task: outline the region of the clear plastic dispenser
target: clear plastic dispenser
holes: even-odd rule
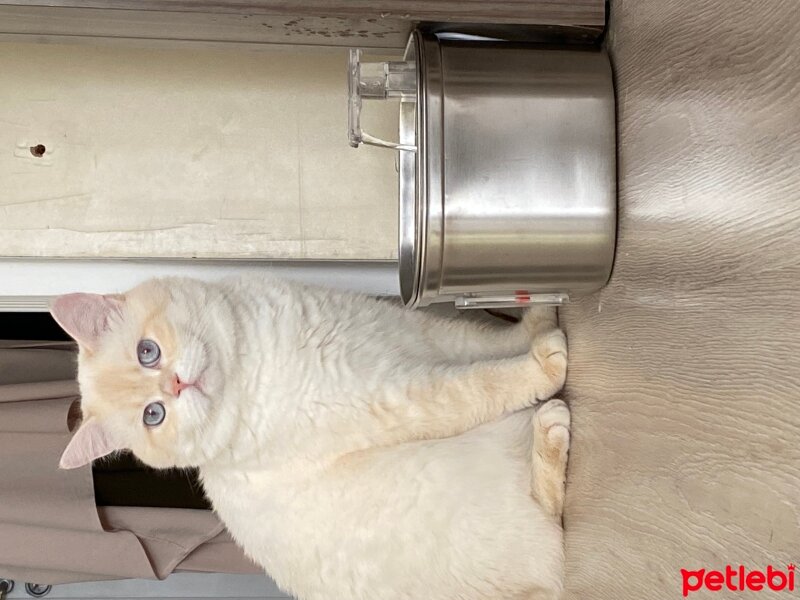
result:
[[[362,49],[350,49],[348,70],[349,70],[348,88],[349,96],[348,133],[350,145],[354,147],[365,144],[407,151],[416,151],[416,146],[387,141],[373,136],[362,130],[361,123],[362,99],[384,99],[399,98],[416,102],[417,89],[416,66],[415,62],[398,61],[367,63],[362,62]]]

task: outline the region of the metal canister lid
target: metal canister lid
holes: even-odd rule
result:
[[[425,142],[420,134],[425,131],[420,126],[420,120],[424,118],[424,107],[420,102],[424,84],[419,62],[416,36],[412,34],[408,42],[404,57],[406,62],[415,64],[417,69],[417,92],[414,98],[400,99],[399,136],[400,143],[414,145],[417,149],[415,153],[399,152],[399,234],[398,244],[399,276],[401,297],[405,305],[415,305],[418,299],[420,273],[425,241],[425,202],[421,200],[419,186],[424,177],[417,177],[418,171],[422,172],[424,150],[421,146]]]

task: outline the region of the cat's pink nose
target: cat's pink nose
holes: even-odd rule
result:
[[[186,388],[192,387],[192,384],[190,383],[181,382],[177,374],[175,374],[172,379],[171,386],[172,392],[175,397],[178,397],[181,391]]]

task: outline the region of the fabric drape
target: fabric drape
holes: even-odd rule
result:
[[[59,458],[71,437],[70,428],[78,414],[79,392],[75,379],[75,349],[71,343],[0,342],[0,576],[31,582],[50,584],[125,578],[164,578],[175,570],[260,573],[235,545],[214,512],[202,510],[126,507],[96,507],[91,466],[69,471],[58,469]]]

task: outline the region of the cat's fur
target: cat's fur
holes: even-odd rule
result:
[[[530,310],[519,325],[491,327],[463,319],[446,319],[370,298],[310,287],[265,276],[210,283],[184,279],[151,280],[122,296],[68,295],[54,301],[52,314],[80,344],[79,373],[84,423],[63,455],[62,466],[74,468],[119,448],[129,448],[144,462],[155,467],[198,466],[208,497],[235,539],[284,589],[303,600],[421,600],[553,599],[561,593],[562,535],[560,524],[569,433],[569,413],[562,401],[550,401],[535,412],[527,407],[552,396],[564,384],[567,346],[551,309]],[[137,362],[136,345],[142,337],[157,341],[163,355],[158,369],[146,369]],[[159,427],[146,427],[141,420],[145,404],[163,401],[167,418]],[[196,383],[199,387],[175,388],[175,381]]]

